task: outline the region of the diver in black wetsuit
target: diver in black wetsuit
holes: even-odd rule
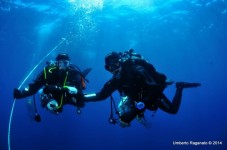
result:
[[[68,55],[69,54],[61,53],[56,58],[56,62],[50,62],[47,67],[45,67],[41,73],[38,76],[34,82],[34,83],[29,84],[29,87],[22,90],[16,89],[14,89],[14,98],[17,99],[25,98],[34,94],[39,90],[42,89],[41,96],[41,105],[46,108],[50,111],[56,114],[57,114],[61,113],[65,104],[70,104],[75,106],[79,108],[84,107],[84,102],[80,98],[82,94],[82,90],[85,89],[85,84],[84,80],[86,75],[90,70],[91,69],[87,69],[87,71],[85,74],[78,69],[75,65],[70,64],[70,59]]]
[[[159,108],[164,111],[171,114],[175,114],[178,112],[181,101],[182,96],[182,92],[184,88],[189,88],[196,87],[202,84],[198,83],[176,82],[176,92],[172,102],[163,94],[163,92],[167,85],[174,83],[166,81],[166,76],[156,71],[154,67],[149,63],[143,59],[141,55],[133,53],[133,50],[123,53],[112,52],[105,57],[105,69],[113,74],[113,76],[103,87],[100,92],[92,94],[88,94],[84,95],[85,102],[91,102],[104,100],[111,95],[114,91],[118,90],[122,98],[118,106],[119,115],[120,119],[120,125],[124,127],[129,126],[131,121],[135,118],[142,120],[144,116],[143,114],[146,109],[150,110],[155,111]]]

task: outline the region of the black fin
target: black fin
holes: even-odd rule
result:
[[[201,86],[201,84],[199,83],[195,83],[181,82],[176,82],[176,87],[179,88],[191,88]]]

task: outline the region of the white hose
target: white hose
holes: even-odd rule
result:
[[[62,38],[60,42],[51,50],[50,49],[49,53],[45,54],[47,55],[41,59],[28,74],[22,82],[18,88],[19,90],[27,80],[35,70],[48,56],[59,47],[62,43],[66,41],[66,38]],[[12,118],[15,106],[16,100],[14,99],[12,106],[12,108],[10,114],[9,122],[8,127],[8,150],[11,150],[11,140],[10,136],[11,134],[11,130]]]

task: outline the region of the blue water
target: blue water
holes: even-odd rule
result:
[[[71,57],[72,63],[77,64],[82,70],[88,67],[94,68],[87,78],[91,81],[87,86],[86,93],[97,92],[111,76],[104,68],[104,58],[107,53],[114,50],[123,51],[133,48],[136,52],[140,53],[155,66],[158,71],[164,73],[171,79],[177,81],[202,82],[202,87],[191,89],[186,89],[183,94],[182,103],[178,114],[170,115],[160,110],[152,118],[152,113],[147,111],[145,115],[150,124],[150,128],[146,128],[134,120],[129,128],[122,128],[118,125],[112,125],[107,122],[110,112],[110,100],[86,104],[81,115],[76,114],[76,109],[71,106],[66,106],[62,114],[58,116],[52,114],[41,108],[40,103],[37,104],[38,111],[42,118],[42,122],[38,123],[32,120],[34,109],[30,103],[31,97],[16,101],[12,118],[10,144],[11,150],[100,150],[155,150],[196,149],[227,150],[227,115],[226,111],[227,99],[226,93],[227,75],[227,46],[226,42],[227,34],[227,0],[110,0],[62,0],[57,2],[53,0],[38,1],[18,0],[0,0],[0,45],[1,53],[0,57],[1,71],[0,78],[0,115],[0,150],[8,150],[8,126],[13,100],[12,92],[14,88],[18,87],[33,67],[65,37],[66,41],[50,54],[46,60],[39,65],[23,86],[24,87],[32,81],[45,65],[45,61],[55,58],[56,54],[60,52],[67,52]],[[175,145],[175,141],[187,142],[194,141],[201,142],[216,141],[220,142],[205,146],[183,145]],[[175,90],[174,84],[165,90],[165,94],[172,100]],[[118,93],[114,93],[114,98],[119,101]],[[38,102],[38,93],[36,97]]]

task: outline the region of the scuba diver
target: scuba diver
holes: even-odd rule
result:
[[[82,90],[86,87],[85,81],[85,77],[92,69],[86,69],[85,71],[81,72],[77,66],[70,64],[70,59],[67,53],[62,53],[57,55],[55,62],[51,61],[47,62],[47,66],[43,70],[37,77],[33,83],[29,84],[28,88],[22,90],[14,89],[14,98],[19,99],[27,97],[33,95],[39,91],[41,94],[41,103],[42,107],[56,114],[62,113],[64,104],[70,104],[77,107],[77,113],[80,113],[80,108],[85,106],[84,102],[80,98],[82,94]]]
[[[85,102],[92,102],[104,100],[108,97],[111,96],[111,100],[113,100],[111,94],[115,91],[118,90],[121,96],[121,100],[116,111],[119,116],[120,124],[122,127],[126,127],[130,126],[130,122],[136,118],[139,122],[144,123],[145,120],[144,115],[144,111],[147,109],[155,112],[158,108],[168,113],[172,114],[176,114],[179,109],[181,101],[183,89],[197,87],[201,85],[200,83],[176,82],[176,92],[172,102],[165,96],[163,92],[165,88],[173,83],[173,81],[168,81],[166,76],[164,74],[157,72],[153,65],[144,60],[142,56],[133,52],[133,49],[130,50],[123,53],[112,52],[108,54],[105,58],[105,69],[113,74],[113,77],[107,82],[105,84],[101,91],[96,93],[90,94],[85,94],[83,98]],[[110,123],[117,123],[116,119],[114,120],[110,118]],[[111,112],[112,110],[112,102],[111,104]]]

